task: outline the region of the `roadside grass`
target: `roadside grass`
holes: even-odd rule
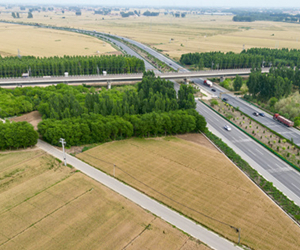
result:
[[[136,138],[122,141],[107,143],[78,155],[77,157],[108,173],[113,175],[113,164],[116,164],[115,177],[121,180],[175,209],[185,215],[192,218],[233,241],[237,242],[237,233],[231,228],[208,218],[204,214],[231,225],[241,228],[241,244],[257,249],[285,249],[297,249],[300,243],[300,228],[291,220],[242,173],[234,166],[219,152],[200,145],[178,139],[174,140],[157,139],[146,139]],[[195,210],[190,210],[187,206]]]

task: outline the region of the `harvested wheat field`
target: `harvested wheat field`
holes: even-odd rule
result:
[[[55,159],[38,149],[37,151],[0,154],[0,249],[86,249],[127,249],[182,249],[203,250],[210,249],[203,244],[189,237],[159,218],[147,212],[140,207],[95,181],[69,167],[65,167]]]
[[[22,57],[30,55],[38,57],[62,56],[67,55],[89,55],[87,56],[106,54],[114,53],[117,51],[111,45],[96,38],[71,32],[62,31],[50,29],[43,29],[35,27],[0,23],[0,36],[5,38],[1,42],[0,56],[14,56],[18,55],[18,49]]]
[[[76,16],[74,11],[65,11],[63,14],[60,10],[52,11],[33,12],[33,18],[26,18],[27,12],[21,13],[18,21],[27,22],[31,22],[61,26],[79,28],[109,33],[127,37],[146,44],[158,49],[163,53],[175,59],[179,59],[182,54],[192,52],[199,52],[218,51],[227,52],[229,51],[240,52],[245,48],[259,47],[300,49],[300,38],[299,34],[300,28],[299,23],[270,22],[266,21],[244,22],[232,22],[233,16],[203,15],[199,15],[188,13],[185,18],[176,18],[171,15],[164,15],[165,10],[150,10],[155,12],[160,11],[160,15],[156,17],[137,16],[125,18],[120,17],[120,11],[114,11],[109,15],[95,15],[93,10],[82,10],[82,16]],[[2,20],[17,21],[12,17],[11,12],[5,13],[4,7],[0,8]],[[145,12],[148,9],[140,9],[141,13]]]
[[[121,180],[162,202],[172,207],[231,240],[237,242],[239,235],[229,226],[208,218],[204,215],[210,216],[215,219],[241,229],[241,243],[254,249],[299,249],[300,241],[300,228],[266,196],[242,173],[217,150],[197,142],[205,140],[201,135],[195,134],[188,137],[192,142],[173,137],[150,139],[132,139],[107,143],[81,153],[77,157],[108,173],[113,175],[113,163],[117,166],[115,172],[116,177]],[[185,206],[192,208],[197,211],[191,210]]]

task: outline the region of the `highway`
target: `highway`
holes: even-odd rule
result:
[[[252,115],[254,111],[261,113],[266,113],[260,109],[256,107],[251,105],[245,101],[244,101],[229,94],[223,94],[222,97],[226,97],[229,99],[228,103],[235,107],[239,107],[241,111],[251,116],[256,120],[260,122],[283,136],[288,139],[293,139],[294,143],[300,146],[300,131],[294,128],[290,128],[278,122],[273,120],[271,115],[267,114],[265,118],[257,117]],[[146,51],[153,56],[157,58],[179,72],[188,72],[188,70],[184,68],[180,65],[156,51],[152,49],[145,45],[127,38],[122,38],[124,37],[116,36],[120,39],[122,39],[135,45]],[[203,79],[194,79],[192,80],[202,88],[209,89],[209,88],[203,85]],[[216,94],[218,95],[222,92],[227,91],[219,87],[213,86],[217,90]],[[262,68],[262,72],[268,73],[269,68]],[[205,77],[210,77],[208,76],[202,76]]]
[[[256,170],[269,181],[273,182],[274,186],[275,186],[298,205],[300,205],[300,173],[267,150],[236,128],[232,128],[231,133],[222,128],[228,123],[222,118],[198,101],[197,104],[197,111],[205,117],[210,129],[234,150]],[[249,104],[241,99],[235,98],[225,93],[223,97],[227,97],[230,99],[229,103],[239,107],[242,110],[249,108]],[[147,50],[147,52],[156,57],[161,58],[163,62],[170,63],[169,59],[151,49]],[[193,79],[196,84],[202,88],[206,88],[209,92],[211,88],[204,86],[202,79],[197,78]],[[179,65],[173,62],[172,63],[173,68],[181,72],[187,72],[188,70],[184,69]],[[272,126],[277,122],[272,120],[268,117],[259,117],[258,119],[266,118]],[[224,91],[222,88],[213,87],[217,90],[216,95]],[[285,133],[290,131],[290,128],[283,128]],[[147,46],[143,45],[141,48],[145,50]],[[254,109],[260,112],[264,112],[258,109]],[[297,137],[293,141],[298,142]],[[139,46],[137,42],[134,45]],[[234,103],[238,99],[239,102]],[[274,127],[271,128],[275,130]]]
[[[197,100],[197,111],[204,116],[208,124],[209,129],[220,138],[246,161],[263,176],[269,181],[273,182],[274,185],[298,205],[300,205],[300,173],[271,153],[266,149],[235,127],[231,125],[224,119],[200,102]],[[230,131],[225,130],[224,127],[226,124],[230,126],[232,130]]]
[[[240,110],[254,119],[280,134],[286,138],[289,139],[293,138],[294,143],[300,146],[300,131],[295,128],[286,126],[273,119],[273,116],[265,112],[253,105],[231,94],[225,93],[227,94],[222,94],[222,98],[227,98],[229,104],[235,107],[239,107]],[[204,89],[209,92],[218,96],[219,97],[221,93],[228,91],[218,86],[209,87],[204,85],[202,79],[190,79],[199,85]],[[265,117],[252,115],[255,111],[260,113],[264,113]],[[213,87],[217,91],[215,92],[210,91]]]
[[[171,224],[175,226],[179,229],[198,239],[214,249],[225,250],[234,250],[241,249],[229,241],[208,230],[207,229],[165,206],[143,194],[135,189],[115,179],[74,157],[67,154],[67,163],[79,170],[83,173],[101,183],[116,192],[132,201],[147,210]],[[51,155],[59,159],[62,159],[63,152],[59,150],[43,141],[39,140],[37,146]]]

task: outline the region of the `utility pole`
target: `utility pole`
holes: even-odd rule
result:
[[[62,144],[63,149],[63,153],[64,165],[66,166],[67,165],[66,160],[66,156],[64,146],[66,144],[65,139],[62,138],[61,137],[59,142]]]

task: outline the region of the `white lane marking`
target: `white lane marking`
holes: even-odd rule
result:
[[[298,190],[300,191],[299,187],[297,186],[293,183],[291,183],[292,185],[293,186]]]
[[[249,152],[255,156],[257,155],[252,151],[249,149],[248,150]]]
[[[263,154],[260,150],[256,148],[256,152],[257,150],[262,156]]]

